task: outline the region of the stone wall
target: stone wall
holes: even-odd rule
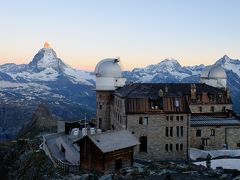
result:
[[[201,113],[200,108],[201,106],[202,110],[202,113],[212,113],[211,108],[212,107],[214,107],[214,112],[224,112],[223,110],[225,106],[226,111],[227,109],[232,110],[232,104],[194,104],[194,105],[192,104],[189,106],[192,113]]]
[[[127,129],[135,135],[138,140],[142,136],[147,136],[147,152],[140,152],[140,146],[135,147],[134,154],[135,152],[135,156],[143,159],[164,160],[186,160],[188,157],[188,124],[189,118],[187,114],[136,114],[132,115],[127,115]],[[139,117],[148,117],[148,125],[139,124]],[[173,134],[171,138],[170,134],[166,137],[166,127],[173,127]],[[177,135],[177,129],[176,131],[177,125],[180,129],[181,125],[183,128],[183,135],[182,137],[179,129],[179,137]],[[183,146],[183,150],[180,150],[180,144],[184,145]],[[166,144],[168,144],[168,152],[165,148]],[[172,152],[170,149],[170,144],[172,144]],[[176,150],[176,144],[178,144],[178,150]],[[166,119],[166,116],[169,116],[169,120]],[[181,115],[184,118],[181,121]],[[179,116],[179,120],[177,120],[177,116]],[[171,121],[171,115],[173,118]]]
[[[200,126],[198,127],[191,127],[190,130],[190,147],[197,148],[203,148],[202,143],[203,143],[203,139],[207,139],[207,143],[204,148],[207,150],[222,149],[225,143],[226,145],[227,143],[228,149],[237,149],[237,143],[240,143],[240,138],[239,140],[240,134],[240,126]],[[196,131],[199,130],[201,131],[201,136],[196,136]],[[211,135],[211,131],[215,131],[214,135]]]
[[[111,129],[120,129],[124,128],[123,129],[127,128],[126,115],[125,100],[117,96],[114,96],[114,100],[112,104],[111,105]]]
[[[96,94],[96,113],[97,123],[97,127],[103,130],[109,130],[110,128],[110,105],[112,97],[112,91],[97,91]]]

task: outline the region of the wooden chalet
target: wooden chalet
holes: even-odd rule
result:
[[[122,168],[132,166],[133,162],[133,147],[139,144],[138,140],[127,130],[120,130],[118,131],[114,131],[98,134],[92,135],[88,135],[80,139],[75,142],[80,146],[80,169],[99,172],[105,174],[111,173]]]

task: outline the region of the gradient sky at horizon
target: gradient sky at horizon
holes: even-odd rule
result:
[[[188,65],[211,64],[226,54],[233,59],[240,59],[240,1],[236,0],[203,0],[199,1],[187,0],[171,0],[167,1],[159,0],[91,0],[84,1],[64,0],[43,0],[39,1],[25,0],[0,0],[0,20],[1,24],[0,35],[0,65],[8,62],[21,63],[29,63],[40,48],[42,48],[45,41],[49,42],[60,58],[66,63],[78,69],[93,70],[99,60],[109,57],[120,57],[123,69],[130,70],[135,67],[144,67],[150,64],[155,64],[167,58],[173,58],[178,60],[181,65]]]

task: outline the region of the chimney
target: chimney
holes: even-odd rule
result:
[[[159,92],[158,96],[159,94],[159,97],[163,97],[164,94],[162,89],[160,89]]]
[[[196,100],[196,85],[195,84],[191,84],[191,98],[192,100]]]
[[[165,93],[168,93],[168,87],[166,85],[165,89]]]

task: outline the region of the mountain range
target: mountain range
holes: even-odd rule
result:
[[[17,65],[12,63],[8,64],[0,65],[0,139],[10,139],[16,136],[19,131],[28,125],[33,112],[34,112],[40,103],[46,105],[55,116],[60,119],[78,119],[83,118],[86,112],[88,118],[94,117],[95,109],[95,77],[93,73],[77,70],[64,63],[59,57],[58,59],[56,52],[50,47],[40,49],[29,64],[25,64]]]
[[[24,64],[18,65],[13,63],[0,65],[0,140],[11,139],[17,136],[17,134],[29,124],[32,116],[39,104],[43,104],[48,107],[54,116],[59,119],[64,119],[71,120],[83,118],[86,112],[88,119],[95,116],[95,77],[94,73],[75,69],[71,67],[58,58],[56,53],[49,45],[45,45],[44,48],[40,49],[29,64]],[[162,83],[166,82],[171,83],[196,83],[200,81],[200,75],[202,71],[206,66],[202,65],[185,67],[180,65],[178,61],[173,59],[166,59],[155,65],[150,65],[144,68],[136,68],[131,71],[124,71],[123,75],[127,78],[128,82],[147,82]],[[221,58],[214,63],[220,65],[226,70],[228,77],[228,86],[232,94],[235,112],[240,113],[240,61],[236,59],[231,59],[226,55]]]

